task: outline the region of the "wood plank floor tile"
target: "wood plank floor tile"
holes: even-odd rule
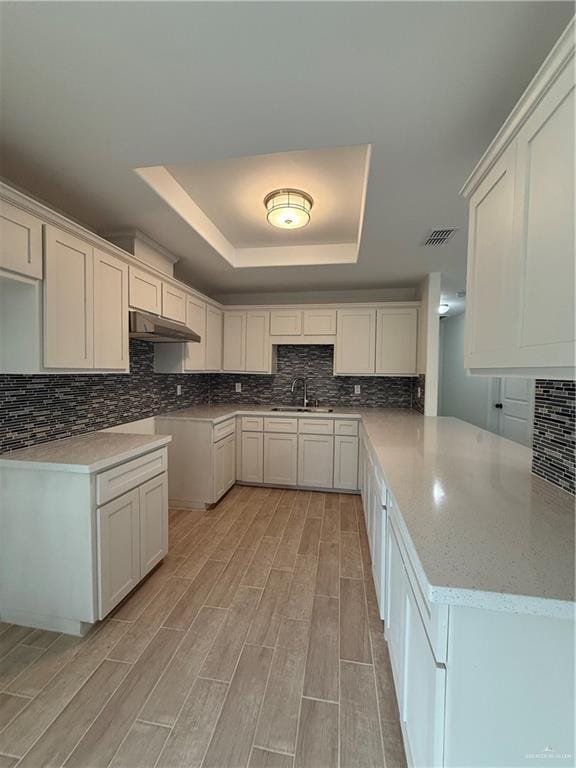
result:
[[[372,666],[341,661],[340,737],[340,765],[358,768],[381,768],[384,764],[384,760],[375,686],[374,670]]]
[[[272,657],[272,649],[263,647],[245,646],[232,681],[220,716],[203,763],[203,768],[241,768],[247,765],[267,680]]]
[[[279,612],[285,604],[293,573],[272,569],[265,587],[248,635],[247,642],[256,645],[274,646],[279,628],[281,617]]]
[[[18,762],[19,759],[0,754],[0,768],[14,768]]]
[[[366,611],[363,580],[356,579],[340,578],[340,659],[365,663],[372,663]]]
[[[340,520],[339,506],[328,505],[328,499],[331,498],[331,494],[326,494],[326,501],[320,539],[327,542],[339,542]]]
[[[237,549],[232,556],[210,592],[206,600],[206,604],[212,606],[225,608],[229,607],[232,602],[235,593],[239,585],[253,555],[253,551],[245,549]]]
[[[176,653],[164,672],[139,716],[144,720],[169,726],[175,723],[179,712],[220,629],[228,611],[219,608],[203,607],[182,641]]]
[[[269,525],[273,514],[273,510],[269,511],[265,509],[259,511],[241,539],[238,543],[238,549],[246,549],[255,550],[264,536]]]
[[[161,628],[136,663],[80,741],[66,762],[68,768],[82,768],[108,765],[163,671],[182,639],[182,632]]]
[[[218,560],[229,561],[238,546],[239,542],[247,531],[257,513],[257,510],[247,507],[244,512],[234,523],[210,555],[210,559]]]
[[[22,695],[31,696],[36,696],[57,672],[61,669],[74,657],[82,642],[81,638],[70,636],[62,635],[14,680],[7,688],[11,692]]]
[[[291,514],[291,510],[290,506],[281,506],[279,505],[271,518],[264,535],[270,538],[282,538],[287,523]]]
[[[299,555],[310,555],[317,556],[322,524],[322,520],[320,518],[312,517],[308,517],[305,522],[303,529],[298,552]]]
[[[308,622],[295,621],[290,619],[284,619],[280,628],[277,645],[274,654],[265,695],[254,741],[256,745],[273,750],[294,753],[296,745],[296,739],[310,626]]]
[[[45,630],[35,630],[22,641],[22,645],[32,646],[45,649],[47,648],[61,636],[61,633]]]
[[[161,567],[157,569],[113,611],[112,616],[119,620],[133,622],[140,616],[144,609],[158,593],[165,584],[169,576],[168,572]]]
[[[280,542],[279,538],[264,537],[261,541],[257,549],[254,553],[251,561],[241,580],[241,584],[248,586],[259,587],[264,588],[275,556]]]
[[[0,634],[4,633],[5,631],[13,625],[9,623],[0,621]]]
[[[30,703],[31,699],[27,697],[22,697],[11,694],[4,693],[0,693],[0,731],[2,731],[18,714],[26,705]]]
[[[297,510],[293,510],[287,523],[273,564],[273,568],[281,570],[293,570],[300,543],[301,536],[305,521],[305,514]]]
[[[361,579],[364,577],[360,550],[359,538],[357,534],[342,531],[340,535],[340,575],[343,577]]]
[[[171,733],[157,764],[157,768],[174,768],[178,766],[189,768],[200,768],[205,753],[221,710],[229,686],[225,683],[209,680],[197,679]]]
[[[293,756],[279,753],[254,747],[252,751],[248,768],[292,768],[293,764]]]
[[[319,554],[315,592],[320,595],[339,598],[339,579],[340,560],[339,558],[339,543],[321,542],[319,545]]]
[[[379,710],[382,721],[399,721],[399,713],[389,656],[387,644],[381,631],[377,633],[371,633],[371,640],[379,705]]]
[[[168,616],[164,622],[164,627],[180,629],[188,629],[204,604],[207,596],[218,578],[225,567],[224,563],[209,560],[203,567],[198,575],[193,581]]]
[[[159,755],[170,733],[170,729],[163,726],[136,721],[131,728],[127,736],[110,764],[110,768],[154,768]]]
[[[351,503],[341,502],[340,509],[340,530],[343,531],[357,533],[358,531],[358,525],[355,508]]]
[[[310,517],[323,519],[324,515],[325,499],[326,494],[322,492],[312,492],[310,502],[307,511],[307,517]]]
[[[93,722],[102,708],[110,698],[130,669],[129,665],[118,662],[104,661],[26,755],[19,764],[25,768],[49,768],[61,766],[80,739]]]
[[[337,599],[317,595],[314,599],[310,637],[304,684],[304,695],[314,698],[335,701],[339,700],[339,603]]]
[[[249,587],[240,587],[235,596],[226,618],[220,629],[200,671],[200,676],[227,682],[231,680],[258,605],[262,595],[262,590]]]
[[[0,634],[0,659],[12,650],[17,645],[23,641],[28,636],[34,632],[34,630],[30,628],[17,626],[18,625],[9,625],[5,631]]]
[[[338,751],[339,709],[338,704],[304,698],[302,702],[299,727],[297,749],[294,764],[295,768],[338,768]],[[342,768],[349,768],[343,764]]]
[[[366,595],[367,609],[367,617],[370,632],[383,633],[384,624],[380,617],[380,610],[378,605],[374,583],[372,577],[365,579],[364,583]]]
[[[279,610],[284,617],[300,620],[309,620],[311,616],[314,598],[318,560],[316,556],[310,555],[297,555],[292,580],[285,605]]]
[[[45,649],[21,645],[17,645],[7,654],[0,660],[0,691],[11,683],[34,661],[43,654]]]
[[[406,756],[404,750],[403,739],[401,730],[399,720],[386,720],[382,725],[384,749],[386,768],[407,768]]]

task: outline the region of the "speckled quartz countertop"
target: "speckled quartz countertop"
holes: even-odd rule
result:
[[[81,436],[49,442],[3,454],[0,454],[0,467],[24,469],[63,471],[79,473],[88,473],[97,472],[167,445],[171,440],[171,436],[97,432],[93,432]]]
[[[269,406],[257,405],[232,405],[195,406],[162,414],[155,418],[162,419],[180,419],[196,421],[208,421],[217,423],[231,417],[244,414],[251,415],[260,415],[272,417],[282,416],[323,418],[333,418],[339,416],[345,416],[349,418],[360,418],[360,410],[349,408],[335,408],[329,412],[308,412],[289,410],[284,411],[280,410],[272,411]]]

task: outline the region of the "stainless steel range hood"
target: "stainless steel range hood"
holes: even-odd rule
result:
[[[141,311],[129,311],[129,335],[131,339],[135,339],[147,341],[153,343],[167,343],[200,342],[201,338],[198,334],[181,324]]]

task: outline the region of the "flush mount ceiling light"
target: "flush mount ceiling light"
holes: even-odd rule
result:
[[[313,198],[303,191],[295,189],[279,189],[269,193],[264,200],[264,204],[267,211],[267,220],[273,226],[286,229],[295,229],[300,228],[308,224],[310,220],[310,212],[313,205]]]
[[[438,308],[438,312],[441,316],[445,315],[449,312],[450,306],[449,304],[440,304]]]

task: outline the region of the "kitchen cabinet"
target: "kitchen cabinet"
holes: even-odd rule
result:
[[[264,483],[277,485],[296,486],[298,479],[297,473],[298,467],[298,436],[294,434],[274,433],[264,433]]]
[[[246,351],[245,368],[247,372],[260,372],[265,373],[270,372],[270,365],[271,347],[269,330],[270,318],[270,313],[266,311],[250,311],[246,313]]]
[[[158,315],[162,314],[162,281],[157,277],[146,271],[130,265],[129,270],[129,299],[130,307],[134,309],[139,309],[143,311]]]
[[[333,488],[334,462],[334,437],[330,435],[300,434],[298,440],[298,486],[302,487]]]
[[[376,309],[354,308],[338,310],[337,315],[337,328],[334,375],[366,375],[375,373],[376,339]]]
[[[164,473],[149,480],[139,487],[140,568],[140,572],[142,577],[151,571],[164,557],[168,551],[168,490],[167,475]]]
[[[386,637],[394,678],[397,698],[401,719],[403,719],[405,677],[404,673],[406,624],[408,581],[395,531],[389,525],[386,543],[386,594]]]
[[[246,370],[246,312],[238,312],[226,311],[224,314],[223,337],[223,359],[222,370],[226,371],[241,372]]]
[[[93,282],[94,268],[93,247],[83,240],[49,225],[45,234],[44,322],[44,367],[50,368],[85,369],[94,367],[94,325]]]
[[[264,436],[262,432],[242,431],[241,456],[241,478],[242,482],[259,484],[263,483],[264,473]]]
[[[418,310],[414,308],[388,308],[377,310],[376,351],[376,374],[384,375],[416,375],[417,355],[417,326]]]
[[[302,333],[302,311],[293,309],[279,309],[270,311],[270,336],[300,336]]]
[[[195,297],[187,296],[186,301],[186,325],[192,330],[199,334],[201,338],[200,342],[190,342],[185,345],[185,350],[184,371],[204,371],[206,366],[206,303]]]
[[[515,375],[534,378],[574,378],[574,283],[574,174],[575,160],[574,91],[574,27],[570,25],[524,94],[463,188],[463,192],[469,201],[469,227],[465,363],[472,373],[483,375]]]
[[[336,309],[312,309],[303,311],[303,332],[304,336],[334,336],[336,333]]]
[[[358,487],[358,451],[359,449],[357,437],[341,435],[337,434],[334,439],[334,482],[333,484],[335,489],[356,491]]]
[[[5,269],[23,276],[36,279],[42,279],[43,273],[42,244],[42,223],[40,219],[16,206],[2,200],[0,204],[0,269]]]
[[[184,291],[166,282],[162,282],[162,317],[182,323],[186,323],[187,307],[187,297]]]
[[[118,258],[95,249],[94,254],[94,367],[100,369],[125,370],[129,368],[128,291],[128,266]]]
[[[223,314],[221,310],[211,305],[207,305],[206,310],[206,330],[205,353],[205,368],[207,371],[218,372],[222,370],[223,323]]]
[[[236,480],[236,471],[235,434],[234,433],[225,437],[214,444],[213,454],[214,470],[214,490],[213,497],[215,501],[225,494],[234,484]]]

